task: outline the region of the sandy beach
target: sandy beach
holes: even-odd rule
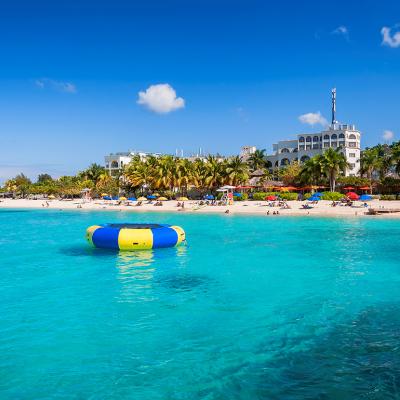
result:
[[[309,209],[304,209],[301,207],[309,202],[291,201],[287,202],[290,208],[286,209],[278,206],[270,206],[268,201],[249,201],[237,202],[233,205],[227,206],[199,206],[197,201],[189,201],[185,202],[185,208],[177,207],[178,202],[174,200],[164,201],[162,206],[155,206],[151,204],[144,203],[140,206],[135,206],[136,202],[133,202],[129,205],[116,205],[116,202],[112,202],[99,200],[87,201],[79,200],[47,200],[48,207],[45,200],[17,199],[5,199],[0,201],[0,209],[25,209],[34,208],[38,209],[81,210],[116,211],[145,212],[174,212],[197,213],[217,213],[224,214],[228,209],[230,214],[242,214],[273,215],[279,212],[279,215],[296,215],[333,216],[347,216],[351,217],[358,216],[366,216],[367,208],[390,210],[393,209],[400,209],[400,201],[384,201],[376,200],[368,202],[368,208],[363,206],[361,202],[356,202],[352,207],[339,205],[334,207],[331,206],[332,201],[321,201],[316,204],[311,204]],[[400,213],[392,213],[379,216],[380,217],[400,217]],[[378,216],[371,216],[375,218]]]

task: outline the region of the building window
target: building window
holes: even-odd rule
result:
[[[118,162],[116,161],[112,161],[111,166],[111,168],[118,168]]]
[[[305,141],[304,137],[299,137],[299,142],[304,142]]]
[[[355,158],[356,156],[356,154],[354,153],[349,153],[349,158]]]
[[[329,143],[324,143],[323,146],[325,148],[329,148],[330,147]]]
[[[350,134],[349,137],[349,139],[356,139],[356,136],[354,134]]]
[[[354,163],[350,163],[349,165],[349,169],[354,169],[355,168],[355,164]]]
[[[300,161],[303,163],[309,160],[311,158],[305,155],[302,157],[301,157]]]
[[[356,148],[357,147],[356,144],[358,143],[354,142],[349,142],[348,145],[348,147],[352,148]]]
[[[284,149],[281,149],[281,153],[289,153],[289,149],[286,148],[282,148]]]
[[[337,134],[333,134],[331,137],[331,140],[337,140]]]
[[[318,143],[314,143],[313,145],[313,149],[319,149],[319,144]]]
[[[318,136],[314,136],[313,138],[313,142],[318,142],[319,141],[319,137]]]
[[[306,145],[306,150],[310,150],[311,149],[311,145]]]
[[[285,158],[283,159],[282,159],[280,163],[282,165],[280,166],[285,166],[290,164],[290,163],[289,159]]]
[[[307,137],[306,138],[306,142],[311,142],[311,137],[309,136]]]
[[[329,135],[324,135],[324,140],[329,140],[330,139]]]
[[[346,136],[342,133],[339,134],[339,139],[344,139],[345,137]]]
[[[344,147],[345,146],[345,142],[343,141],[339,141],[339,146]]]
[[[304,151],[304,145],[300,145],[299,148],[300,151]]]
[[[298,149],[296,148],[294,148],[292,152],[294,153],[298,152]]]
[[[337,148],[337,142],[332,142],[331,145],[331,147],[336,148]]]

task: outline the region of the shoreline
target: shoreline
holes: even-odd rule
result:
[[[5,209],[42,209],[65,210],[94,211],[123,211],[135,213],[150,212],[174,212],[194,214],[256,215],[261,216],[272,216],[307,216],[330,217],[361,217],[400,218],[400,213],[391,213],[380,215],[366,215],[368,208],[383,209],[400,209],[400,201],[388,201],[374,200],[368,203],[368,207],[363,207],[361,202],[356,202],[356,207],[341,206],[331,207],[331,201],[323,200],[319,201],[317,205],[311,205],[312,209],[302,209],[301,206],[309,202],[289,201],[286,203],[292,208],[288,209],[283,209],[277,206],[273,207],[268,206],[269,201],[242,201],[230,206],[204,206],[196,209],[196,201],[186,201],[184,210],[177,207],[177,200],[164,201],[162,206],[156,206],[144,203],[142,206],[135,206],[136,202],[131,205],[113,205],[113,202],[108,202],[100,200],[88,201],[84,201],[79,199],[71,201],[59,200],[48,200],[49,207],[45,206],[46,200],[10,199],[5,199],[0,201],[0,210]],[[228,214],[225,212],[229,210]]]

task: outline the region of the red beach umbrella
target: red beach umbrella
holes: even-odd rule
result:
[[[355,190],[355,188],[351,186],[346,186],[348,187],[344,187],[344,190]]]
[[[351,200],[358,200],[359,198],[358,194],[354,192],[349,192],[345,195]]]
[[[266,200],[270,201],[274,201],[278,198],[276,196],[270,195],[266,197]]]

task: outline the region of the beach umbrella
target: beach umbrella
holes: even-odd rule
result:
[[[103,196],[103,200],[111,200],[111,196],[105,195],[107,196]]]
[[[157,200],[160,201],[166,201],[169,200],[165,197],[158,197]]]
[[[280,191],[295,191],[299,189],[293,186],[285,186],[287,187],[282,187],[281,186]]]
[[[277,197],[272,195],[270,195],[266,197],[266,200],[269,201],[273,201],[277,200]]]
[[[49,194],[48,199],[55,199],[55,196],[54,195],[50,195]]]
[[[347,187],[342,188],[345,190],[355,190],[355,188],[351,186],[347,186]]]
[[[318,197],[322,197],[323,195],[324,194],[320,192],[316,192],[311,196]]]
[[[203,198],[206,200],[213,200],[216,198],[212,195],[207,195]]]
[[[358,200],[359,198],[358,194],[354,192],[349,192],[345,195],[351,200]]]
[[[119,200],[124,201],[128,200],[127,199],[127,198],[123,196],[119,198]]]
[[[309,201],[320,201],[321,199],[321,197],[320,196],[316,196],[315,194],[311,196],[308,200]]]
[[[358,188],[361,190],[370,190],[370,187],[368,186],[362,186]]]
[[[136,197],[129,197],[128,200],[131,201],[136,201],[137,200]]]
[[[361,201],[371,201],[373,199],[371,195],[365,194],[364,194],[360,196],[359,199]]]
[[[235,192],[232,194],[237,197],[241,197],[243,195],[241,193]]]
[[[147,200],[146,197],[140,196],[142,197],[140,197],[136,200],[141,201],[146,201]]]
[[[149,200],[155,199],[158,197],[154,195],[150,195],[146,197],[148,198],[146,199],[151,199]]]
[[[176,201],[186,201],[190,200],[186,197],[180,197],[176,199],[178,200]]]
[[[119,200],[119,197],[118,196],[114,196],[113,195],[112,200]]]
[[[103,193],[102,192],[101,197],[108,196],[108,194],[107,193]]]

